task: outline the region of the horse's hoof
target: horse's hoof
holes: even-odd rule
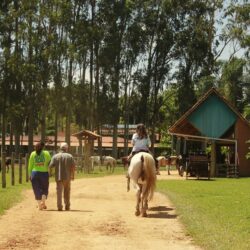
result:
[[[143,217],[147,217],[147,213],[146,212],[142,213],[141,217],[142,216]]]
[[[136,211],[135,214],[137,216],[141,215],[140,214],[140,211]]]

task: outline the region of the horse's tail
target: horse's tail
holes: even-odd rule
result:
[[[153,197],[154,192],[156,184],[156,179],[155,166],[154,159],[150,157],[144,156],[142,154],[141,159],[141,160],[145,177],[146,183],[145,193],[144,193],[147,198],[148,196],[148,200],[151,200]]]

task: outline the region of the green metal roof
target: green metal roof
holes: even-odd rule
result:
[[[236,122],[237,116],[219,97],[215,95],[211,95],[192,113],[188,117],[188,121],[201,132],[201,135],[215,138],[219,138]]]

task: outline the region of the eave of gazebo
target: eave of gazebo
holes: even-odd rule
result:
[[[101,138],[101,136],[91,131],[87,130],[84,130],[80,131],[76,133],[72,134],[72,136],[74,136],[78,138],[80,140],[94,140],[100,138]]]

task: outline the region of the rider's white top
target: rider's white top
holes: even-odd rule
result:
[[[132,142],[131,142],[133,146],[132,152],[138,152],[142,150],[148,151],[149,149],[149,145],[150,147],[151,142],[149,137],[140,139],[137,133],[136,133],[134,134],[133,134],[132,138]]]

